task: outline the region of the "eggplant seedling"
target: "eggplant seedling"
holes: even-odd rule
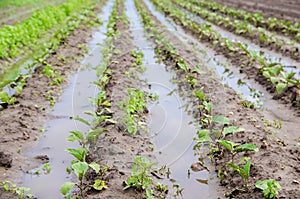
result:
[[[263,191],[263,194],[265,198],[269,198],[271,199],[277,197],[278,193],[278,189],[279,191],[281,188],[280,184],[275,180],[274,179],[270,179],[268,180],[260,180],[255,183],[255,186]]]

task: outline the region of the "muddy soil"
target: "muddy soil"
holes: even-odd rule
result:
[[[253,143],[260,148],[260,152],[245,154],[250,157],[252,166],[250,183],[251,187],[249,192],[242,192],[236,191],[232,192],[231,197],[240,198],[263,198],[262,193],[253,186],[256,180],[263,179],[275,179],[279,181],[283,188],[279,195],[280,198],[299,198],[300,193],[298,180],[300,176],[298,167],[300,150],[295,144],[295,140],[297,136],[286,138],[286,140],[280,140],[277,133],[284,134],[289,134],[289,131],[295,131],[292,126],[288,129],[278,131],[272,127],[266,125],[263,120],[269,118],[268,113],[246,108],[241,105],[240,97],[232,90],[227,87],[222,85],[215,79],[211,78],[210,71],[204,66],[205,74],[198,74],[197,79],[200,85],[193,88],[185,82],[181,84],[184,91],[191,91],[196,90],[203,86],[206,94],[211,97],[214,105],[215,114],[223,114],[227,116],[233,121],[233,125],[242,127],[246,129],[244,133],[234,135],[227,138],[231,141],[241,143]],[[159,30],[165,30],[165,35],[178,51],[178,54],[190,65],[191,69],[198,64],[201,63],[201,59],[197,59],[198,55],[191,51],[188,47],[184,45],[163,27],[159,26]],[[229,177],[220,183],[224,192],[230,192],[243,184],[238,174],[230,175],[228,171]],[[216,162],[216,172],[221,163],[228,161],[229,155],[225,151]],[[190,99],[194,104],[194,110],[197,110],[197,100],[190,93]],[[167,63],[175,69],[177,64],[171,59],[166,59]],[[178,81],[181,82],[186,75],[178,72]],[[152,15],[152,20],[160,26],[160,22]],[[299,121],[299,116],[294,122]],[[202,157],[207,154],[201,154]],[[237,157],[238,161],[241,157]],[[292,144],[285,144],[287,142]]]
[[[37,144],[39,139],[42,135],[42,130],[45,123],[50,117],[49,113],[52,108],[49,99],[58,100],[63,88],[68,84],[67,80],[69,75],[75,71],[80,65],[79,59],[84,55],[84,49],[78,49],[78,45],[83,45],[87,43],[91,35],[91,25],[82,22],[81,27],[73,31],[55,53],[52,54],[46,61],[54,67],[61,75],[64,80],[63,83],[58,86],[52,84],[53,80],[41,74],[43,73],[44,66],[37,69],[33,75],[28,81],[21,95],[17,97],[17,104],[10,106],[0,112],[0,121],[1,119],[0,132],[1,142],[0,149],[0,153],[3,158],[0,159],[0,174],[1,172],[0,181],[8,180],[17,184],[21,183],[21,177],[32,169],[48,161],[47,156],[39,156],[32,158],[27,157],[21,152]],[[0,194],[0,199],[13,198],[15,197],[1,189]],[[65,57],[65,62],[61,62],[61,57]],[[96,20],[96,18],[92,18],[89,20]]]
[[[125,181],[129,178],[132,173],[132,168],[134,159],[138,154],[146,157],[152,162],[156,162],[155,157],[151,155],[153,148],[152,144],[149,139],[148,132],[141,128],[136,135],[131,135],[126,132],[124,124],[120,122],[125,114],[124,110],[121,110],[119,105],[129,96],[127,91],[129,88],[140,89],[146,86],[145,82],[141,81],[138,77],[138,68],[131,66],[135,59],[131,54],[130,51],[136,50],[130,34],[128,25],[125,25],[121,19],[118,19],[115,28],[122,33],[119,37],[115,38],[113,42],[114,47],[113,52],[118,52],[113,54],[110,60],[109,68],[112,70],[111,79],[106,87],[107,96],[112,104],[111,110],[113,111],[113,120],[118,121],[118,125],[108,125],[101,126],[107,128],[107,133],[102,135],[91,145],[90,150],[89,160],[97,162],[101,165],[111,167],[102,177],[108,184],[108,189],[102,191],[88,190],[86,198],[119,198],[130,199],[134,198],[139,199],[144,197],[145,193],[138,191],[132,188],[128,190],[123,190]],[[124,6],[121,2],[118,8],[120,17],[124,11]],[[92,174],[88,178],[88,180],[92,181],[100,177]],[[145,110],[144,114],[140,115],[142,121],[144,121],[147,116],[147,110]],[[154,183],[159,179],[153,174],[151,177]],[[128,71],[130,75],[125,75]]]
[[[276,1],[270,0],[259,0],[249,1],[229,0],[212,0],[212,1],[224,4],[238,9],[242,9],[250,12],[257,13],[263,13],[264,16],[269,17],[275,17],[279,19],[281,19],[290,20],[295,22],[299,22],[300,10],[300,4],[298,0],[274,0]]]

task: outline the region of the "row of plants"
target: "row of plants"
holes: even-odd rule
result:
[[[108,84],[112,77],[112,71],[109,67],[110,59],[112,55],[113,45],[113,40],[118,34],[116,27],[116,23],[118,15],[118,5],[119,1],[117,0],[114,5],[107,25],[107,30],[104,48],[102,50],[103,60],[100,67],[95,68],[97,73],[98,81],[93,83],[99,88],[99,91],[96,98],[89,98],[96,110],[86,111],[86,114],[93,116],[93,121],[90,122],[82,118],[77,118],[75,119],[89,126],[91,130],[87,132],[71,131],[67,140],[72,142],[77,141],[79,144],[80,148],[69,148],[65,150],[76,158],[71,163],[71,167],[66,168],[69,173],[73,172],[77,178],[77,182],[66,182],[62,185],[60,190],[62,194],[66,196],[66,198],[85,198],[86,191],[92,188],[97,191],[100,191],[108,188],[107,182],[104,179],[104,175],[108,168],[95,162],[91,162],[86,159],[89,154],[90,148],[90,144],[95,141],[98,136],[107,130],[104,126],[108,124],[114,124],[118,122],[112,119],[113,113],[111,109],[112,104],[107,95],[106,90]],[[86,179],[87,174],[94,172],[96,177],[92,182]],[[76,191],[71,192],[74,187],[77,187]]]
[[[153,0],[152,2],[161,10],[167,15],[171,17],[174,21],[178,23],[193,34],[194,34],[202,40],[207,42],[218,51],[221,51],[227,57],[231,60],[235,62],[235,65],[239,64],[241,68],[245,67],[249,68],[245,72],[249,72],[249,76],[253,75],[253,71],[264,78],[266,82],[270,84],[275,89],[279,95],[285,92],[291,92],[296,96],[292,99],[288,99],[289,103],[292,101],[298,101],[300,97],[299,92],[299,87],[300,81],[293,76],[295,76],[295,72],[288,73],[284,71],[284,67],[279,63],[269,63],[266,58],[263,54],[253,50],[250,50],[246,44],[239,42],[232,41],[222,36],[217,32],[212,29],[210,25],[204,24],[202,23],[200,24],[194,21],[190,20],[188,16],[182,11],[177,8],[168,2],[164,1],[159,1]],[[240,56],[235,56],[238,54]]]
[[[215,2],[207,1],[201,1],[191,0],[192,4],[198,5],[202,7],[205,7],[214,12],[218,12],[229,16],[235,19],[238,19],[243,20],[248,23],[250,23],[257,27],[262,27],[267,29],[271,31],[276,31],[288,36],[293,40],[297,41],[298,43],[300,40],[300,27],[298,22],[295,23],[291,21],[284,20],[280,20],[274,17],[267,18],[262,15],[264,14],[258,13],[253,13],[229,7],[226,6]]]
[[[16,103],[16,96],[20,95],[28,80],[39,67],[43,67],[44,68],[41,75],[53,80],[51,84],[57,85],[61,84],[64,80],[59,72],[52,66],[46,61],[48,57],[56,52],[60,45],[62,45],[71,32],[80,26],[81,23],[85,23],[85,24],[90,26],[94,26],[100,23],[93,10],[97,4],[91,4],[91,0],[88,4],[89,8],[83,8],[80,12],[72,14],[73,15],[69,16],[64,27],[56,31],[48,42],[43,45],[40,50],[40,54],[36,55],[31,63],[26,64],[23,71],[19,71],[11,77],[6,77],[5,80],[0,82],[0,88],[2,88],[2,91],[0,91],[0,102],[3,107],[7,107],[7,105]],[[51,98],[50,100],[53,106],[55,101]]]
[[[237,20],[233,20],[229,17],[225,17],[219,14],[208,10],[203,7],[185,1],[179,0],[174,0],[173,2],[203,18],[219,26],[222,26],[230,31],[234,31],[236,34],[241,35],[245,37],[250,39],[261,46],[276,50],[277,51],[283,53],[296,60],[300,59],[299,49],[292,44],[294,43],[290,43],[278,37],[274,34],[268,32],[263,28],[259,27],[257,28],[251,25],[246,21]]]
[[[210,153],[214,159],[227,157],[229,156],[229,160],[221,165],[219,165],[219,170],[218,175],[221,180],[226,177],[230,178],[227,172],[237,173],[240,176],[244,183],[244,191],[247,191],[253,186],[248,183],[250,177],[250,169],[251,165],[250,158],[246,156],[244,152],[257,152],[258,148],[252,143],[235,143],[228,140],[226,136],[233,134],[242,132],[246,129],[232,125],[229,119],[223,115],[213,115],[213,105],[210,99],[204,94],[204,87],[201,87],[197,79],[199,69],[197,67],[193,68],[189,66],[183,58],[181,58],[177,51],[169,40],[163,36],[161,32],[158,31],[157,23],[154,23],[148,13],[139,1],[135,0],[136,6],[141,16],[146,29],[154,39],[156,52],[162,60],[170,65],[173,65],[178,74],[183,77],[181,82],[185,82],[190,90],[193,93],[197,100],[198,108],[201,114],[200,115],[199,122],[201,126],[201,130],[197,133],[198,135],[196,148],[206,142],[210,142]],[[277,196],[280,186],[278,182],[272,179],[268,180],[258,180],[255,184],[256,187],[263,190],[263,193],[266,198],[273,198]],[[237,158],[241,158],[243,160],[237,163]],[[228,153],[220,153],[225,151]],[[221,157],[220,154],[224,155]]]
[[[84,6],[89,6],[93,3],[95,4],[96,0],[91,0],[87,2],[82,0],[71,0],[59,6],[47,6],[40,10],[34,11],[31,17],[25,20],[20,23],[13,26],[7,25],[3,26],[0,30],[0,59],[7,58],[14,58],[20,55],[25,53],[32,48],[45,33],[53,28],[66,21],[72,14],[82,10]]]
[[[21,1],[17,0],[2,0],[0,3],[0,7],[9,6],[21,7],[24,6],[36,4],[43,2],[45,0],[25,0]]]

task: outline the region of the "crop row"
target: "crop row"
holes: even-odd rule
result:
[[[0,91],[0,101],[2,106],[6,106],[9,104],[14,104],[16,100],[15,96],[16,96],[22,93],[22,91],[28,80],[36,69],[43,66],[44,68],[41,74],[53,80],[52,84],[60,84],[63,80],[58,72],[51,65],[46,62],[47,58],[52,54],[56,52],[59,47],[69,35],[72,31],[79,27],[80,23],[84,22],[88,25],[94,25],[99,23],[96,19],[95,12],[94,14],[93,10],[96,4],[91,4],[91,0],[88,9],[82,9],[79,13],[74,13],[70,16],[68,18],[63,28],[56,31],[51,39],[47,44],[42,47],[40,54],[35,57],[32,61],[32,63],[28,63],[25,67],[26,71],[20,74],[20,70],[17,75],[13,77],[0,82],[0,88],[7,89]],[[10,92],[13,88],[14,92]]]
[[[236,19],[240,19],[253,24],[254,26],[258,27],[262,27],[267,29],[271,31],[278,31],[285,35],[289,36],[292,39],[298,41],[300,40],[300,28],[299,23],[295,23],[290,21],[284,20],[280,20],[276,18],[272,17],[268,18],[264,17],[263,14],[259,13],[252,13],[242,10],[238,10],[234,8],[231,8],[221,4],[215,2],[205,1],[200,1],[193,0],[189,1],[191,2],[202,7],[202,6],[207,8],[215,12],[216,11],[223,14],[227,15]]]
[[[188,65],[186,60],[180,57],[180,53],[175,49],[171,42],[158,31],[157,23],[154,23],[148,13],[138,0],[135,0],[136,5],[144,23],[146,30],[148,30],[154,39],[157,56],[163,58],[161,59],[176,71],[178,78],[183,78],[181,82],[188,84],[185,91],[193,92],[194,96],[192,102],[198,105],[197,109],[201,112],[199,120],[201,126],[201,130],[197,132],[198,136],[196,139],[198,143],[194,148],[196,149],[205,143],[210,143],[210,154],[216,161],[223,158],[218,154],[224,154],[225,150],[230,157],[228,161],[218,166],[218,176],[222,182],[225,178],[230,178],[227,172],[237,173],[241,178],[243,182],[243,187],[237,187],[233,190],[238,189],[242,189],[245,191],[249,190],[252,186],[249,182],[251,165],[249,154],[252,154],[249,152],[259,152],[258,148],[253,143],[235,143],[228,140],[228,136],[246,131],[243,128],[232,125],[230,119],[222,115],[213,115],[213,105],[210,98],[207,97],[204,92],[205,88],[200,86],[201,83],[197,82],[198,77],[197,68]],[[271,193],[266,193],[265,196],[271,198],[273,193],[275,197],[278,193],[277,190],[281,188],[278,182],[272,179],[270,180],[256,181],[255,186],[260,189],[263,189],[264,193],[270,190],[262,188],[265,184],[270,183],[273,190]],[[243,159],[239,163],[237,162],[238,158]],[[214,132],[220,132],[217,136]]]
[[[298,48],[294,46],[291,42],[289,43],[283,39],[279,38],[275,35],[268,32],[263,28],[259,27],[257,28],[251,25],[246,21],[236,20],[232,21],[230,17],[225,17],[214,12],[207,10],[202,7],[185,1],[179,0],[173,0],[175,3],[209,21],[225,28],[230,31],[234,31],[236,34],[244,36],[249,38],[253,41],[261,46],[267,47],[273,49],[277,51],[285,54],[296,60],[300,60],[300,53]]]
[[[107,188],[106,182],[102,179],[96,179],[91,184],[87,184],[86,179],[87,172],[95,172],[97,175],[103,173],[103,166],[97,163],[88,161],[87,158],[90,152],[90,146],[100,134],[107,131],[106,128],[102,128],[100,124],[108,122],[113,123],[116,122],[111,119],[113,114],[111,108],[111,102],[108,98],[106,91],[106,88],[112,76],[112,70],[108,67],[113,45],[112,41],[116,33],[115,25],[118,12],[118,1],[116,1],[112,10],[107,27],[108,31],[106,35],[105,48],[102,50],[104,59],[102,63],[102,67],[97,68],[97,73],[98,81],[93,83],[100,89],[96,97],[90,99],[91,103],[98,109],[84,112],[87,114],[93,116],[93,121],[90,122],[82,118],[77,118],[75,119],[89,126],[90,130],[87,132],[75,131],[71,131],[67,141],[72,142],[78,142],[81,148],[67,148],[65,151],[74,156],[75,160],[71,160],[71,166],[66,169],[71,173],[72,171],[77,177],[76,182],[65,182],[61,187],[61,193],[67,197],[65,198],[85,198],[85,192],[90,186],[95,190],[101,191]],[[75,187],[77,188],[76,192],[71,193],[71,190]]]
[[[8,26],[10,25],[3,26],[0,30],[0,59],[7,58],[13,58],[28,51],[32,46],[37,43],[41,36],[42,36],[49,30],[66,21],[68,17],[77,12],[90,3],[95,3],[95,0],[91,0],[87,2],[83,0],[72,0],[59,6],[48,6],[40,10],[33,12],[31,17],[18,24],[14,26]]]
[[[12,6],[21,7],[27,5],[25,6],[30,5],[31,5],[43,2],[44,1],[46,0],[21,0],[23,1],[15,0],[2,0],[0,3],[0,7],[8,6]]]
[[[241,42],[235,42],[223,37],[218,33],[213,30],[210,25],[204,24],[200,24],[194,21],[190,20],[188,16],[182,11],[177,8],[166,1],[160,1],[153,0],[153,3],[167,15],[173,18],[174,21],[179,23],[186,29],[195,34],[202,40],[208,42],[217,50],[223,52],[223,54],[232,60],[242,68],[248,67],[245,71],[249,76],[253,75],[253,69],[254,73],[264,77],[267,83],[269,83],[274,86],[278,94],[284,93],[286,91],[293,92],[293,99],[288,99],[289,102],[294,101],[296,98],[299,99],[299,93],[298,93],[300,81],[294,78],[295,72],[287,73],[284,70],[284,66],[278,63],[268,63],[268,62],[265,56],[253,50],[249,50],[248,46]],[[237,57],[237,53],[239,56]]]

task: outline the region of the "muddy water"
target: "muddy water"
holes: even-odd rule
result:
[[[188,103],[179,95],[177,85],[171,82],[176,73],[167,70],[165,64],[158,64],[153,47],[153,44],[146,39],[143,30],[143,25],[132,0],[126,0],[126,13],[130,22],[130,29],[135,43],[139,50],[144,53],[143,62],[147,70],[139,77],[148,81],[149,87],[145,88],[146,92],[158,94],[159,98],[157,101],[148,103],[148,107],[150,115],[149,122],[149,126],[150,136],[154,144],[154,149],[160,166],[165,165],[171,169],[171,178],[175,180],[184,190],[184,198],[194,199],[209,198],[216,194],[216,190],[204,183],[199,183],[196,179],[209,180],[210,176],[209,172],[205,170],[197,172],[190,171],[192,175],[188,176],[188,171],[193,163],[198,162],[198,157],[194,155],[193,147],[195,143],[192,139],[196,136],[197,127],[193,124],[194,118],[183,109]],[[172,186],[171,182],[167,182],[170,186],[170,189]],[[172,192],[167,198],[172,198]]]
[[[204,24],[208,24],[211,25],[212,29],[216,32],[220,33],[221,36],[229,39],[236,42],[242,42],[247,45],[250,51],[263,52],[265,56],[270,63],[273,62],[278,62],[285,66],[285,71],[288,72],[296,72],[295,76],[298,80],[300,77],[300,63],[288,57],[284,57],[282,54],[271,51],[265,48],[261,48],[260,46],[253,43],[249,40],[228,31],[211,23],[192,13],[186,10],[183,11],[193,20]]]
[[[97,96],[98,90],[92,83],[92,82],[97,80],[96,71],[92,68],[100,65],[102,58],[100,44],[104,43],[105,36],[108,19],[112,9],[113,1],[109,1],[103,8],[104,12],[98,15],[99,19],[104,22],[93,34],[92,41],[88,44],[89,52],[82,62],[82,67],[78,70],[76,74],[72,75],[69,80],[70,84],[64,91],[59,102],[55,104],[52,114],[54,119],[47,122],[44,131],[45,137],[40,139],[38,146],[27,152],[28,156],[34,157],[38,155],[48,155],[51,170],[50,174],[43,174],[42,166],[32,171],[32,173],[39,171],[40,175],[31,174],[27,174],[24,179],[22,186],[30,187],[32,192],[37,198],[44,199],[63,198],[63,197],[59,190],[62,184],[67,181],[71,181],[72,176],[69,176],[66,172],[66,167],[70,166],[70,161],[74,158],[63,150],[70,147],[77,147],[76,144],[66,142],[66,138],[71,130],[87,131],[89,127],[79,122],[76,122],[70,118],[79,117],[89,120],[93,119],[91,117],[84,114],[84,111],[93,110],[94,108],[91,104],[88,98]]]

